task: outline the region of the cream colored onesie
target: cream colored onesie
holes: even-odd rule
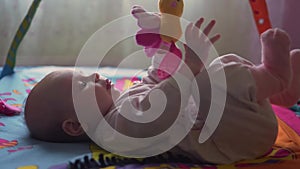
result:
[[[135,85],[123,93],[116,101],[115,105],[105,117],[109,125],[117,131],[112,131],[104,129],[106,127],[101,126],[103,130],[99,137],[102,145],[109,144],[108,149],[113,151],[115,147],[122,152],[130,152],[136,155],[143,154],[147,154],[147,151],[151,152],[152,148],[159,145],[166,146],[169,142],[170,147],[174,147],[170,151],[176,153],[182,153],[200,162],[207,162],[221,164],[226,164],[246,159],[253,159],[261,156],[268,152],[275,141],[277,134],[277,121],[273,111],[268,100],[258,103],[256,100],[256,89],[255,82],[248,68],[253,64],[235,55],[229,54],[216,59],[211,63],[207,70],[213,76],[218,76],[224,68],[226,77],[227,88],[220,86],[214,90],[226,94],[226,100],[223,114],[218,126],[209,139],[205,142],[200,144],[198,140],[206,119],[208,111],[210,106],[220,106],[223,104],[211,99],[210,86],[208,74],[204,71],[196,76],[196,80],[199,88],[200,101],[199,112],[191,96],[195,96],[195,92],[191,88],[191,83],[184,79],[187,83],[178,85],[175,78],[169,78],[162,81],[157,78],[155,69],[149,67],[148,76],[144,77],[141,83]],[[150,141],[145,139],[159,134],[167,130],[173,124],[177,124],[178,133],[187,131],[187,135],[176,145],[171,140],[176,137],[176,129],[162,137]],[[147,111],[151,106],[156,107],[160,112],[159,103],[166,105],[158,118],[151,122],[146,120],[143,123],[133,122],[135,120],[141,120],[143,116],[147,116]],[[140,138],[139,142],[124,141],[123,137],[118,137],[118,132],[133,138]],[[193,124],[193,116],[196,120],[190,131],[184,124]],[[179,109],[183,112],[180,116],[178,124],[174,122],[178,115]],[[158,94],[160,90],[164,92],[165,98]],[[129,102],[132,106],[123,106]],[[130,117],[130,121],[123,116]],[[139,148],[133,149],[135,145]],[[150,105],[149,98],[150,98],[152,105]],[[183,125],[183,129],[179,128]]]

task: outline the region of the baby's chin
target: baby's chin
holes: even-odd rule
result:
[[[118,98],[119,98],[121,92],[116,88],[114,86],[111,90],[111,94],[114,101],[115,100]]]

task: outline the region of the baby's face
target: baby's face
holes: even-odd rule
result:
[[[117,98],[120,96],[120,92],[116,89],[109,79],[106,78],[101,76],[97,73],[93,73],[93,74],[87,76],[80,72],[74,72],[73,75],[73,93],[80,95],[82,101],[94,99],[96,99],[98,106],[99,109],[104,116],[106,115],[113,104],[115,98]],[[92,104],[92,101],[91,103],[88,104]]]
[[[99,112],[99,109],[103,116],[105,116],[113,104],[113,98],[116,98],[120,96],[120,93],[108,79],[101,77],[98,73],[94,73],[90,75],[84,75],[83,73],[70,70],[64,70],[62,71],[57,71],[52,74],[54,74],[51,78],[45,79],[45,82],[43,84],[48,86],[44,92],[48,93],[55,94],[57,98],[56,100],[57,104],[52,106],[58,106],[62,108],[60,109],[66,110],[65,113],[70,113],[74,116],[73,102],[73,96],[78,94],[83,98],[80,102],[84,101],[87,103],[84,105],[88,106],[92,104],[93,98],[96,102],[98,106],[98,110],[92,109],[85,107],[85,111]],[[72,92],[72,88],[74,89]],[[68,110],[73,110],[73,111]]]
[[[62,137],[66,137],[65,134],[72,136],[78,136],[82,134],[82,128],[76,128],[78,122],[78,118],[83,117],[91,117],[87,119],[92,119],[95,124],[90,124],[89,121],[83,121],[85,127],[96,127],[92,125],[97,125],[98,119],[103,118],[95,113],[101,113],[103,117],[107,114],[114,103],[114,98],[118,98],[120,96],[120,92],[114,88],[114,86],[110,81],[96,73],[87,76],[79,72],[75,72],[72,70],[63,70],[61,71],[56,71],[51,73],[41,80],[32,90],[27,99],[25,110],[25,120],[32,135],[37,138],[44,140],[57,140],[57,132],[59,132]],[[82,98],[78,103],[74,98],[78,97]],[[76,105],[80,105],[78,111]],[[79,113],[83,110],[83,114]],[[64,135],[61,131],[63,129]]]

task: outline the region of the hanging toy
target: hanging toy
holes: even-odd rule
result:
[[[149,57],[163,55],[163,56],[157,59],[153,59],[155,63],[152,65],[157,65],[158,70],[157,72],[159,79],[164,79],[168,77],[175,72],[178,68],[181,62],[182,58],[182,54],[179,48],[175,44],[182,35],[182,31],[180,21],[180,17],[182,16],[184,5],[183,0],[159,0],[159,7],[160,13],[147,12],[143,7],[139,6],[134,6],[132,10],[132,14],[137,20],[137,24],[141,29],[137,32],[136,36],[136,40],[137,44],[143,46],[146,54]]]
[[[182,31],[180,23],[180,17],[182,16],[183,10],[184,5],[183,0],[160,0],[159,3],[159,9],[161,13],[161,19],[160,32],[162,40],[170,43],[175,42],[181,37],[182,33]],[[171,35],[172,36],[167,36],[167,35]]]
[[[5,64],[1,73],[0,78],[0,79],[7,75],[13,74],[14,72],[14,68],[16,63],[16,59],[17,51],[19,46],[26,34],[29,29],[30,26],[37,9],[41,1],[42,0],[34,0],[31,5],[29,9],[27,14],[20,25],[18,31],[17,31],[9,49]]]
[[[265,0],[249,0],[250,2],[251,7],[253,12],[253,14],[255,21],[259,34],[260,34],[271,28],[271,23],[269,17],[267,5]]]

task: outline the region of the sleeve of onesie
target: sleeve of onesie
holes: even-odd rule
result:
[[[191,94],[190,86],[191,84],[191,80],[181,73],[179,72],[175,74],[171,77],[162,81],[159,80],[155,74],[155,70],[149,70],[149,76],[143,79],[143,83],[147,84],[154,83],[152,87],[140,94],[136,94],[130,95],[129,92],[127,99],[124,100],[121,107],[119,108],[119,112],[116,118],[115,128],[120,132],[126,135],[133,137],[150,137],[158,134],[164,131],[170,127],[178,116],[180,111],[184,109]]]
[[[162,142],[162,139],[175,139],[171,137],[177,137],[176,133],[180,132],[179,130],[185,130],[185,123],[178,117],[187,105],[188,100],[191,95],[191,87],[193,76],[187,69],[182,68],[170,78],[160,81],[155,74],[155,69],[149,69],[148,76],[144,78],[140,87],[143,88],[142,92],[136,92],[134,88],[127,92],[127,96],[122,95],[122,103],[111,112],[105,118],[108,123],[105,125],[99,125],[98,128],[101,132],[101,136],[99,136],[100,144],[110,148],[107,149],[116,149],[123,152],[136,150],[139,148],[145,150],[145,147],[150,147],[157,143],[158,144]],[[136,139],[147,138],[151,137],[155,138],[152,140],[146,140],[135,142]],[[161,137],[154,137],[162,133],[168,133]],[[175,128],[170,129],[170,132],[166,132],[171,126],[175,126]],[[124,146],[125,143],[128,146]],[[133,145],[136,148],[132,148]],[[139,90],[140,88],[135,89]]]

